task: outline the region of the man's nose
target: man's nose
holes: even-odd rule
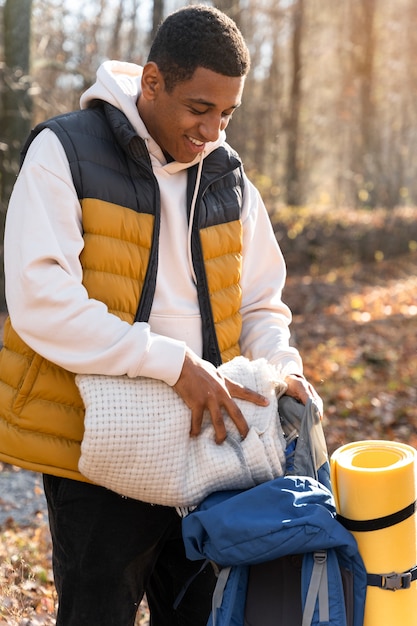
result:
[[[214,142],[218,140],[221,131],[225,129],[227,125],[227,122],[223,116],[217,115],[213,115],[206,118],[200,125],[200,132],[206,141]]]

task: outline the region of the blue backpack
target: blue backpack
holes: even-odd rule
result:
[[[354,537],[336,518],[335,502],[331,490],[326,445],[321,425],[320,411],[312,400],[304,406],[285,395],[279,402],[279,411],[287,443],[287,460],[286,475],[244,491],[217,492],[211,495],[196,509],[183,519],[183,534],[187,556],[193,560],[208,559],[218,571],[218,580],[213,596],[213,607],[208,626],[363,626],[367,574]]]
[[[208,559],[219,569],[218,580],[213,597],[213,607],[208,626],[362,626],[363,622],[367,579],[366,571],[354,538],[337,520],[333,496],[323,484],[310,477],[284,476],[242,492],[220,492],[211,495],[194,511],[183,519],[183,533],[187,556],[193,560]]]

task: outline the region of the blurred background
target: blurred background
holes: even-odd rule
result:
[[[252,69],[245,86],[244,101],[227,130],[228,141],[241,153],[247,173],[261,191],[289,269],[284,298],[293,312],[292,339],[303,356],[305,373],[324,399],[324,425],[329,452],[348,442],[364,439],[391,439],[417,446],[417,6],[416,0],[218,0],[214,4],[235,19],[246,39],[252,55]],[[155,28],[167,13],[193,2],[169,0],[0,0],[0,346],[6,310],[3,270],[3,230],[9,197],[18,171],[21,147],[32,126],[54,115],[78,108],[80,94],[94,81],[97,68],[107,58],[144,64]],[[54,623],[56,597],[52,580],[50,539],[40,476],[0,463],[0,626],[48,626]],[[149,624],[145,602],[138,611],[137,626]]]
[[[314,202],[344,206],[393,206],[417,201],[417,182],[414,172],[417,156],[417,112],[415,104],[417,85],[417,5],[414,0],[297,0],[218,0],[215,4],[234,18],[244,34],[252,54],[252,70],[246,88],[244,106],[234,120],[229,132],[230,139],[244,157],[247,169],[261,178],[264,186],[274,198],[295,205]],[[144,64],[150,39],[157,25],[166,13],[189,3],[176,0],[18,0],[1,0],[0,5],[2,23],[1,78],[2,173],[16,166],[9,151],[26,133],[28,126],[62,111],[77,108],[80,93],[92,83],[98,64],[109,57]]]

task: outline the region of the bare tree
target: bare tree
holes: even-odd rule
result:
[[[231,16],[241,28],[251,52],[252,68],[246,82],[243,105],[227,129],[228,139],[241,155],[250,174],[261,187],[264,197],[296,204],[316,202],[332,203],[337,206],[370,206],[417,202],[417,110],[414,102],[417,85],[416,53],[417,12],[415,0],[367,0],[361,3],[356,0],[285,0],[217,0],[214,4]],[[82,8],[53,0],[37,0],[33,4],[33,58],[31,79],[28,72],[28,47],[21,42],[29,37],[31,0],[2,0],[9,39],[5,44],[10,54],[18,59],[2,65],[1,110],[3,158],[2,195],[4,202],[7,170],[14,176],[18,157],[9,154],[9,147],[19,146],[30,124],[67,110],[78,107],[80,93],[90,85],[101,62],[111,57],[143,64],[148,50],[149,40],[164,16],[164,12],[185,4],[179,0],[153,0],[148,19],[144,19],[144,0],[90,0]],[[18,96],[19,103],[5,101]],[[35,105],[31,114],[31,96]]]
[[[152,30],[150,34],[150,41],[154,38],[159,25],[162,21],[164,13],[164,0],[153,0],[152,24]]]
[[[130,29],[127,40],[128,45],[127,52],[127,60],[132,61],[136,60],[135,56],[135,52],[137,48],[137,40],[139,35],[138,30],[138,17],[141,0],[131,0],[131,7],[130,14],[127,14],[127,20],[130,24]]]
[[[221,10],[234,20],[239,27],[241,26],[241,11],[240,0],[218,0],[215,4],[217,8]]]
[[[4,223],[6,207],[19,166],[20,149],[23,142],[30,129],[31,119],[31,104],[29,70],[30,54],[30,34],[31,0],[6,0],[4,7],[3,19],[4,41],[4,63],[0,65],[1,90],[0,94],[1,102],[2,136],[0,140],[0,151],[1,155],[0,168],[0,238],[3,242]],[[4,294],[4,278],[1,272],[0,285],[0,309],[4,310],[6,306]],[[3,245],[0,249],[1,268],[3,265]]]
[[[301,50],[303,35],[304,9],[304,0],[296,0],[293,6],[292,29],[292,41],[291,45],[292,59],[292,73],[287,126],[287,152],[286,175],[286,202],[291,205],[299,205],[301,200],[299,174],[298,151],[300,132],[300,119],[301,93],[302,69],[302,59]]]
[[[4,203],[8,197],[18,168],[20,147],[30,128],[32,103],[30,93],[29,65],[30,59],[30,34],[31,0],[6,0],[4,7],[3,25],[4,31],[4,64],[2,68],[3,79],[1,96],[2,102],[3,135],[2,140],[5,145],[5,152],[1,182],[1,199]]]
[[[392,207],[417,198],[416,180],[415,176],[417,141],[417,125],[415,99],[416,79],[415,63],[416,45],[416,38],[414,30],[416,22],[416,13],[415,4],[408,0],[401,0],[394,7],[386,0],[378,0],[379,8],[385,19],[384,29],[380,28],[376,31],[376,46],[379,54],[375,55],[375,65],[376,79],[380,96],[376,100],[374,116],[378,126],[374,136],[377,171],[373,181],[375,202],[386,207]]]
[[[112,30],[111,29],[110,44],[108,49],[109,57],[112,59],[118,59],[120,56],[120,49],[122,30],[122,25],[124,21],[125,17],[124,12],[124,0],[119,0],[119,1],[115,8],[115,13]]]
[[[356,168],[359,175],[358,180],[364,180],[359,192],[368,206],[375,206],[374,182],[376,175],[376,167],[374,137],[375,112],[373,99],[374,79],[375,33],[374,23],[377,0],[368,0],[362,3],[352,3],[351,13],[352,17],[351,28],[352,53],[353,57],[353,69],[359,88],[359,103],[358,116],[359,128],[358,156]]]

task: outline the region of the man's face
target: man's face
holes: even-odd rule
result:
[[[142,93],[138,102],[138,110],[150,134],[168,158],[184,163],[192,162],[197,155],[203,151],[207,142],[215,142],[219,137],[220,131],[226,128],[235,109],[240,105],[245,77],[229,77],[201,67],[197,68],[191,79],[178,83],[170,93],[166,91],[162,75],[155,63],[149,63],[145,66],[142,82]]]

